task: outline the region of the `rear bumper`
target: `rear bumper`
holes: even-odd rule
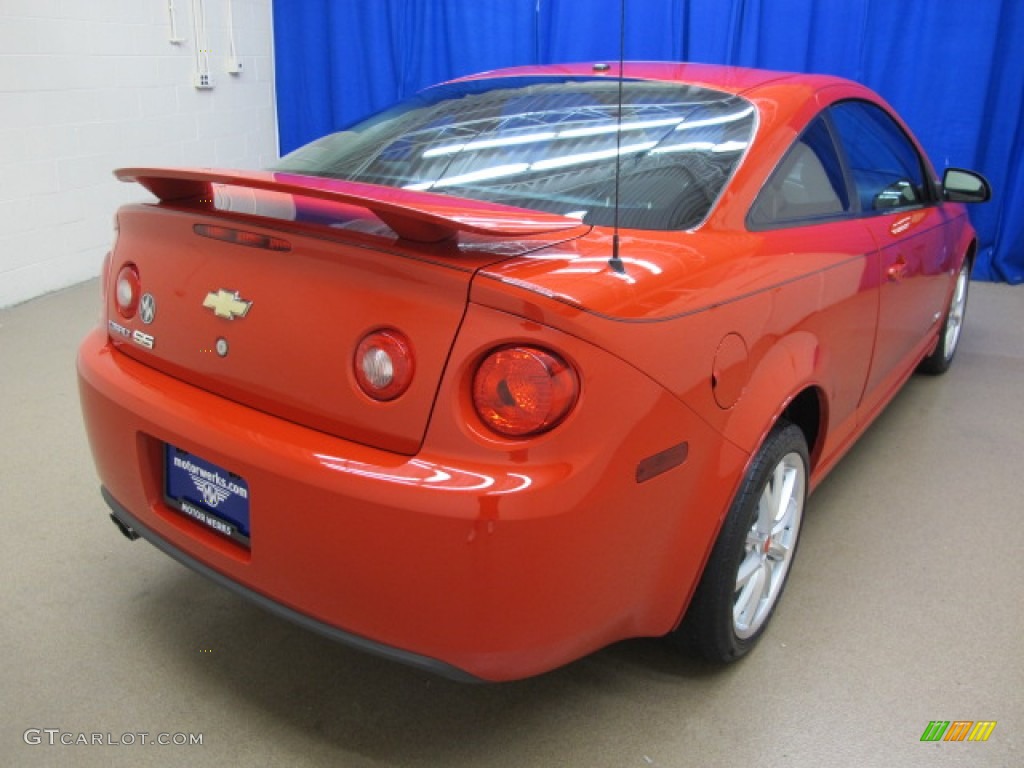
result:
[[[480,680],[456,668],[439,661],[378,643],[344,631],[296,611],[226,577],[173,546],[145,526],[112,497],[106,488],[101,488],[102,496],[112,511],[111,515],[119,525],[127,529],[136,537],[144,539],[168,556],[219,585],[252,602],[271,613],[331,639],[365,652],[409,665],[461,682],[480,682]]]
[[[280,615],[360,648],[459,679],[508,680],[542,673],[625,637],[664,634],[677,623],[701,570],[744,457],[658,386],[617,360],[616,385],[631,396],[617,403],[613,423],[593,386],[589,394],[596,423],[584,412],[538,447],[484,451],[477,445],[460,446],[459,413],[436,413],[422,449],[415,457],[396,455],[305,428],[207,393],[121,355],[98,330],[83,342],[77,359],[83,414],[100,481],[117,517],[172,557]],[[176,511],[164,503],[162,457],[167,442],[245,477],[251,500],[251,549],[245,549]],[[639,461],[682,440],[690,444],[686,463],[641,484],[635,479]]]

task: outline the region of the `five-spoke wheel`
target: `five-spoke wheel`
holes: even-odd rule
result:
[[[918,370],[923,373],[935,375],[943,373],[949,368],[958,347],[964,320],[967,302],[970,276],[970,264],[966,259],[958,274],[948,309],[935,350],[920,363]]]
[[[712,660],[727,661],[740,657],[751,649],[764,630],[781,596],[797,547],[808,486],[808,450],[803,432],[794,425],[781,420],[766,439],[751,464],[726,518],[684,622],[676,632]]]

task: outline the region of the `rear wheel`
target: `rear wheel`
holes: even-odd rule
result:
[[[721,662],[731,661],[744,655],[754,646],[766,627],[782,594],[797,547],[807,492],[808,450],[802,430],[787,422],[779,422],[768,436],[752,463],[728,514],[684,621],[675,634],[710,660]]]
[[[958,275],[944,322],[939,334],[939,338],[935,350],[920,363],[917,370],[922,373],[933,375],[941,374],[947,371],[951,364],[959,344],[966,308],[970,274],[970,263],[965,260]]]

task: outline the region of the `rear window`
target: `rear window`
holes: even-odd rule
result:
[[[617,143],[619,83],[613,79],[532,78],[478,80],[435,87],[350,129],[324,137],[285,156],[273,170],[441,193],[576,217],[589,224],[610,225],[614,222],[616,154],[621,155],[619,224],[626,228],[670,230],[694,228],[704,220],[750,144],[756,112],[750,103],[736,96],[693,86],[628,80],[623,83],[620,147]]]

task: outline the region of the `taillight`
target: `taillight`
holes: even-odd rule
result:
[[[354,371],[356,379],[363,392],[373,399],[381,401],[389,401],[398,397],[406,391],[411,383],[414,371],[414,360],[411,346],[407,338],[396,330],[377,330],[364,337],[357,347],[354,359]]]
[[[473,382],[473,401],[479,417],[489,428],[504,436],[522,437],[540,433],[553,428],[565,418],[575,404],[579,390],[579,381],[574,369],[556,354],[536,347],[516,346],[498,349],[485,358],[477,370]]]
[[[132,263],[127,263],[119,270],[115,284],[115,301],[120,315],[126,319],[131,319],[135,315],[138,308],[141,295],[141,286],[138,268]]]

